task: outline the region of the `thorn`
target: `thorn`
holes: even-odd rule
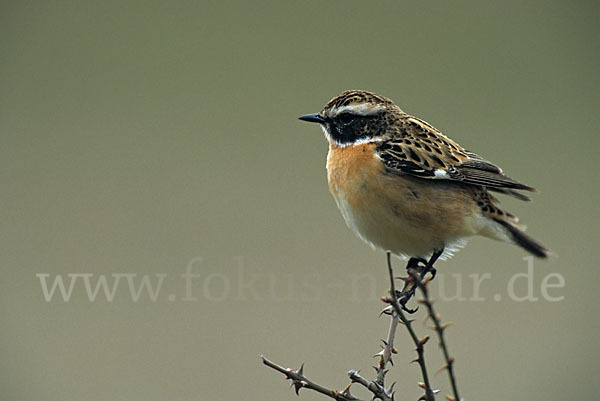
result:
[[[436,303],[436,300],[434,299],[427,299],[423,298],[416,302],[419,302],[429,306],[431,306]]]
[[[380,311],[379,316],[384,315],[382,314],[391,315],[393,312],[393,307],[394,306],[390,305],[381,310],[381,313]]]
[[[446,397],[448,401],[457,401],[453,396],[447,395]]]
[[[418,382],[418,386],[422,388],[422,389],[426,389],[425,384],[422,382]],[[431,389],[431,392],[434,394],[436,394],[440,392],[440,390],[438,389]]]
[[[392,351],[391,349],[392,354],[397,354],[398,352],[398,350],[394,347],[392,347]]]
[[[303,377],[303,373],[304,363],[302,363],[299,369],[296,371],[294,372],[297,373],[298,375],[302,375]]]
[[[340,392],[342,396],[344,396],[348,398],[355,398],[351,395],[350,390],[351,385],[352,387],[353,382],[351,382]]]
[[[300,381],[300,384],[301,388],[307,386],[308,384],[307,382],[303,380],[304,381]],[[298,396],[300,394],[298,394],[299,392],[299,388],[296,392]]]
[[[300,389],[304,387],[308,384],[306,381],[302,380],[303,381],[294,380],[291,386],[293,386],[297,395],[299,395],[299,393]]]
[[[444,330],[448,327],[454,325],[454,323],[452,322],[447,322],[443,324],[439,327],[443,330]]]
[[[416,363],[414,362],[419,362],[419,359],[417,359],[419,358],[415,359],[409,362],[409,364]]]
[[[427,334],[426,336],[425,336],[418,341],[418,345],[421,347],[425,344],[427,343],[430,338]]]
[[[434,374],[435,375],[436,375],[445,370],[448,369],[448,364],[444,364],[446,365],[443,365],[439,368],[438,368]]]

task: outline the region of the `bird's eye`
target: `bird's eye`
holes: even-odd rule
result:
[[[353,122],[354,121],[354,117],[352,114],[346,113],[342,113],[338,118],[339,122],[345,125],[347,125]]]

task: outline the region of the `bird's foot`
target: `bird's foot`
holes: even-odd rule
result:
[[[417,260],[414,262],[408,264],[406,269],[409,276],[420,280],[422,282],[429,273],[431,276],[429,280],[433,280],[437,273],[437,269],[433,265],[433,264],[425,260]]]
[[[414,296],[415,292],[416,286],[413,286],[412,288],[406,291],[399,291],[397,290],[395,295],[402,310],[408,313],[409,314],[414,314],[418,309],[418,307],[413,309],[408,308],[406,305],[410,299]]]
[[[415,313],[418,309],[418,307],[414,309],[407,308],[406,305],[415,294],[417,288],[424,279],[428,273],[431,274],[431,280],[436,276],[437,271],[433,266],[433,262],[436,258],[429,261],[421,258],[411,258],[408,262],[406,269],[409,277],[404,278],[404,286],[402,290],[395,293],[401,308],[408,313]]]
[[[432,274],[430,280],[432,280],[436,277],[437,271],[437,269],[429,264],[425,266],[423,273],[423,277],[428,273]]]
[[[404,282],[404,288],[400,291],[395,291],[395,297],[398,302],[401,309],[410,314],[415,313],[419,308],[411,309],[405,306],[415,294],[417,287],[419,287],[427,275],[428,273],[432,277],[428,280],[433,280],[437,273],[437,271],[434,264],[443,253],[443,249],[434,251],[430,259],[428,260],[418,257],[409,258],[406,268],[408,277],[402,279]],[[388,266],[390,262],[390,254],[388,251]]]

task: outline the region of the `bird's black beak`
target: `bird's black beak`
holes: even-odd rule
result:
[[[320,115],[318,113],[314,113],[312,114],[308,114],[300,116],[299,119],[303,121],[312,122],[316,123],[323,124],[325,123],[325,119]]]

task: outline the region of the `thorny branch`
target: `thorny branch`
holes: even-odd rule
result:
[[[299,390],[302,388],[307,388],[313,390],[339,401],[363,401],[351,395],[348,386],[342,391],[328,389],[306,378],[303,373],[303,364],[299,369],[295,370],[289,368],[285,368],[277,364],[272,362],[265,357],[261,356],[263,363],[268,366],[284,374],[286,378],[292,380],[292,386],[294,387],[296,394],[299,394]]]
[[[385,387],[385,377],[388,372],[387,364],[393,365],[392,355],[397,352],[394,346],[394,339],[399,321],[405,326],[412,340],[416,347],[417,357],[413,362],[417,362],[421,371],[423,381],[417,384],[426,391],[419,400],[428,401],[435,401],[435,395],[440,390],[434,390],[431,385],[424,357],[424,346],[429,339],[429,335],[419,339],[412,326],[413,320],[407,318],[399,301],[396,291],[390,252],[387,257],[390,285],[390,297],[381,297],[389,306],[384,309],[383,313],[391,315],[390,324],[387,337],[383,342],[382,350],[374,356],[379,356],[379,362],[376,368],[376,379],[372,382],[362,376],[355,370],[348,371],[348,375],[351,381],[343,390],[333,390],[322,386],[306,378],[303,373],[304,363],[299,369],[295,370],[281,366],[261,356],[263,363],[273,369],[285,375],[286,379],[290,379],[297,395],[301,388],[307,388],[339,401],[364,401],[350,394],[350,388],[352,384],[357,383],[369,390],[373,395],[373,400],[394,401],[394,394],[393,389],[395,382],[388,388]],[[415,269],[408,269],[409,277],[405,280],[409,281],[423,293],[424,299],[417,301],[426,306],[429,318],[435,323],[433,329],[437,332],[446,363],[441,369],[447,369],[454,396],[447,396],[449,401],[460,401],[453,367],[454,359],[449,355],[444,335],[444,331],[451,323],[442,324],[440,316],[435,313],[427,288],[429,282]]]
[[[446,364],[441,369],[447,369],[450,383],[452,388],[453,396],[449,399],[452,401],[460,401],[454,370],[454,363],[455,359],[449,355],[448,347],[447,347],[444,333],[446,328],[450,326],[450,322],[442,324],[441,321],[440,315],[435,313],[432,301],[429,296],[428,286],[429,282],[420,280],[416,277],[417,272],[411,269],[408,273],[413,279],[423,294],[423,299],[418,302],[426,306],[429,318],[433,321],[434,327],[439,339],[439,345],[442,350]]]
[[[392,355],[397,352],[394,346],[394,339],[398,324],[398,319],[394,312],[391,313],[390,327],[389,327],[387,339],[383,341],[383,349],[377,354],[374,356],[380,356],[379,364],[376,368],[377,373],[377,377],[376,382],[382,386],[384,385],[385,377],[388,371],[386,368],[389,362],[393,366]]]
[[[353,383],[359,383],[373,393],[374,397],[382,400],[383,401],[393,401],[394,399],[391,393],[394,385],[391,386],[390,389],[387,389],[378,383],[369,381],[360,375],[358,371],[350,370],[348,374]]]
[[[430,383],[425,361],[424,356],[424,345],[429,339],[429,335],[419,339],[412,326],[413,320],[407,319],[398,301],[394,280],[393,269],[391,263],[391,255],[388,251],[387,258],[388,268],[390,283],[391,304],[394,312],[400,319],[406,328],[414,344],[415,344],[418,357],[415,361],[419,364],[423,380],[423,387],[425,391],[424,400],[429,401],[435,401],[435,392],[432,388]],[[416,281],[421,281],[417,279]]]

